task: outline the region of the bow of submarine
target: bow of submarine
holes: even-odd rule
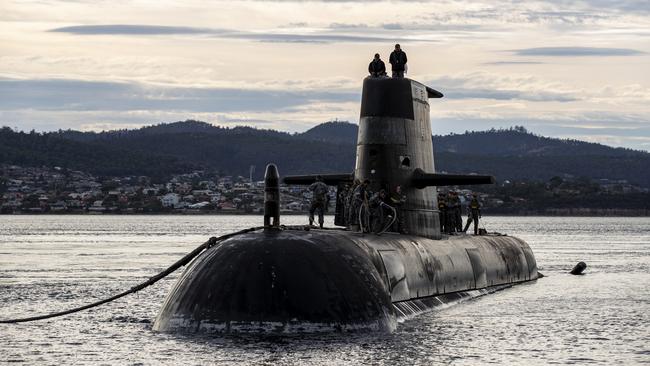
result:
[[[266,230],[231,238],[210,249],[191,264],[181,276],[167,298],[154,324],[154,330],[161,331],[218,333],[222,332],[263,331],[392,330],[397,325],[388,290],[370,258],[361,247],[345,236],[334,232],[312,231]]]

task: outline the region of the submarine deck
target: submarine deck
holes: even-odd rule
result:
[[[538,275],[536,262],[532,250],[524,241],[515,237],[497,233],[476,236],[465,234],[445,235],[440,239],[429,239],[418,236],[388,232],[379,235],[356,232],[343,229],[316,229],[308,230],[315,236],[325,235],[337,237],[338,241],[357,245],[365,250],[390,290],[391,301],[395,302],[468,290],[475,290],[499,285],[517,283],[536,279]]]

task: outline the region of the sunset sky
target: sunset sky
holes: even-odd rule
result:
[[[243,125],[299,132],[331,119],[358,121],[361,83],[373,54],[377,52],[386,60],[395,43],[400,43],[410,59],[408,76],[445,93],[444,99],[431,100],[432,131],[436,134],[522,125],[538,135],[578,139],[650,151],[650,4],[648,0],[516,1],[465,2],[461,1],[224,1],[25,1],[1,0],[0,5],[0,124],[23,130],[47,131],[60,129],[103,130],[195,119],[225,126]]]

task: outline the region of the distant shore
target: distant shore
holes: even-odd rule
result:
[[[555,217],[650,217],[650,209],[620,209],[604,208],[600,209],[588,208],[563,208],[561,209],[529,210],[522,210],[514,211],[497,209],[493,210],[487,209],[483,211],[483,216],[507,216],[520,217],[532,216]],[[251,212],[236,210],[221,211],[217,210],[204,211],[202,210],[190,210],[182,211],[163,212],[121,212],[117,211],[107,212],[89,212],[83,211],[61,212],[24,212],[2,213],[0,216],[40,215],[47,216],[85,215],[96,216],[108,215],[115,216],[125,215],[132,216],[142,215],[173,216],[212,215],[258,216],[263,215],[263,212]],[[281,213],[281,215],[292,216],[308,216],[308,211],[287,211]],[[325,215],[334,215],[331,211]],[[464,214],[463,220],[466,219]]]

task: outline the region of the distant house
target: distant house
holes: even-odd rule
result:
[[[163,207],[172,208],[176,208],[178,205],[180,201],[180,197],[178,194],[174,193],[168,193],[160,198],[161,203]]]
[[[226,211],[232,211],[236,210],[236,207],[230,202],[223,202],[219,205],[219,209]]]
[[[206,201],[202,201],[204,202],[201,202],[189,205],[187,208],[192,209],[201,209],[206,207],[211,204],[210,203]]]
[[[106,211],[106,207],[103,206],[104,202],[101,200],[97,200],[87,209],[91,212],[102,212]]]
[[[68,208],[67,204],[63,201],[58,201],[50,205],[50,210],[54,212],[63,212],[67,210]]]
[[[293,201],[295,202],[291,202],[286,205],[286,209],[293,211],[300,211],[302,208],[302,203],[297,201]]]
[[[211,190],[207,189],[205,190],[194,190],[190,193],[195,196],[208,196],[214,193]]]

